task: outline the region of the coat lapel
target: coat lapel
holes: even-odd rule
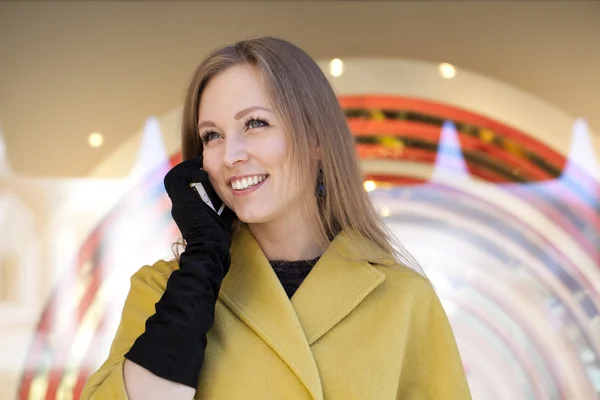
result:
[[[293,306],[305,333],[309,346],[315,342],[329,331],[358,306],[360,302],[385,280],[385,275],[368,262],[389,263],[394,260],[375,246],[344,230],[334,240],[294,295],[291,300]],[[367,261],[352,261],[355,260],[364,260],[366,257]]]
[[[323,394],[318,370],[310,346],[343,319],[374,289],[384,280],[384,275],[367,262],[351,261],[355,258],[366,258],[381,261],[391,259],[373,245],[364,242],[344,231],[337,236],[310,273],[290,301],[267,259],[247,226],[243,225],[235,234],[231,250],[232,260],[230,269],[222,284],[219,297],[239,319],[249,327],[270,346],[289,367],[304,385],[314,400],[322,400]]]

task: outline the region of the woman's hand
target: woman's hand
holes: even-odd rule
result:
[[[208,192],[214,192],[209,180],[208,173],[202,169],[202,156],[193,159],[184,161],[171,169],[164,178],[164,186],[172,202],[172,216],[182,234],[183,238],[189,243],[198,240],[198,231],[209,229],[213,230],[223,229],[227,235],[231,235],[231,230],[235,214],[229,208],[225,208],[220,216],[204,203],[197,191],[192,187],[190,183],[201,183]]]

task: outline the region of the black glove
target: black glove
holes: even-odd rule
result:
[[[232,224],[235,214],[227,207],[220,216],[203,203],[199,195],[189,183],[201,183],[211,197],[217,196],[209,181],[208,173],[202,169],[202,156],[191,160],[184,161],[170,170],[165,177],[164,186],[172,202],[172,215],[184,238],[188,244],[195,241],[201,241],[208,237],[203,231],[213,228],[205,219],[214,219],[217,225],[222,226],[222,230],[215,232],[221,234],[227,234],[230,238]]]
[[[161,377],[196,389],[207,343],[206,335],[214,323],[214,314],[215,306],[222,281],[229,269],[232,226],[235,214],[227,208],[220,216],[203,201],[190,183],[195,182],[203,184],[207,192],[213,191],[206,172],[202,170],[202,157],[181,162],[165,175],[164,184],[172,203],[172,216],[187,243],[185,250],[180,256],[179,269],[173,272],[168,280],[165,292],[156,304],[156,313],[147,319],[145,331],[135,342],[125,357]]]

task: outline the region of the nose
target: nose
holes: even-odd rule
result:
[[[245,162],[248,159],[248,155],[246,147],[246,142],[245,138],[241,135],[231,134],[226,137],[225,142],[225,149],[223,159],[223,163],[228,167],[232,167],[236,164]]]

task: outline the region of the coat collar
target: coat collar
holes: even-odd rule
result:
[[[393,262],[392,258],[373,244],[360,239],[346,231],[342,231],[332,242],[290,301],[264,253],[246,225],[242,225],[234,236],[231,250],[232,260],[230,269],[222,284],[219,297],[232,311],[280,356],[305,386],[314,400],[321,400],[323,395],[318,370],[310,346],[335,326],[347,315],[372,291],[385,280],[385,275],[366,261],[351,261],[358,258],[376,262]]]

